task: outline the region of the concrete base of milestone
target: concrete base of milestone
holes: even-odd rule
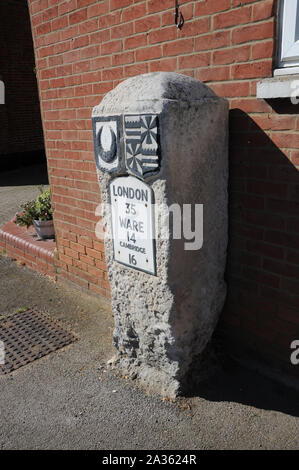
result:
[[[97,150],[102,132],[95,134],[96,160],[103,203],[110,203],[110,185],[116,179],[136,175],[136,168],[148,165],[147,154],[143,157],[139,152],[137,166],[132,166],[132,142],[128,136],[134,135],[136,140],[138,121],[155,122],[160,159],[158,169],[149,175],[140,171],[136,179],[146,180],[146,184],[153,196],[156,219],[158,207],[168,207],[175,203],[183,211],[184,205],[189,204],[194,214],[195,205],[203,205],[203,226],[197,228],[203,230],[203,245],[186,249],[186,239],[175,239],[170,227],[161,229],[156,224],[155,239],[155,257],[156,271],[153,275],[115,261],[114,241],[106,236],[105,247],[109,279],[111,284],[112,306],[115,321],[114,344],[117,350],[117,356],[112,362],[126,375],[136,376],[145,387],[168,397],[175,397],[180,393],[194,359],[201,355],[209,341],[216,325],[225,300],[226,290],[224,279],[227,243],[228,123],[228,103],[201,82],[181,74],[160,72],[142,75],[123,82],[105,96],[100,105],[94,108],[93,117],[104,129],[107,121],[112,123],[117,141],[118,157],[117,164],[97,163]],[[107,209],[103,218],[107,233],[112,233],[111,222],[111,210]],[[111,152],[106,151],[104,156],[110,156]],[[108,142],[103,140],[102,147]]]

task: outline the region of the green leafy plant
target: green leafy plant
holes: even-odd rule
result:
[[[45,221],[53,219],[53,213],[52,209],[51,200],[50,189],[43,191],[42,187],[39,187],[41,194],[37,196],[35,200],[27,202],[21,206],[23,210],[22,212],[16,215],[15,223],[21,226],[26,226],[27,228],[33,224],[33,220]]]
[[[20,308],[14,313],[22,313],[28,310],[29,308],[29,306],[24,306]]]

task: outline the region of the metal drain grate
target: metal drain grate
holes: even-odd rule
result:
[[[29,309],[24,312],[15,314],[0,320],[0,339],[4,350],[0,356],[0,375],[6,374],[40,358],[79,339],[72,333],[68,331],[60,324],[48,316],[34,309]]]

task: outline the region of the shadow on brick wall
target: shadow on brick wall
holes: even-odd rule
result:
[[[223,329],[231,341],[238,343],[254,351],[258,358],[299,377],[299,368],[290,363],[290,345],[292,341],[299,338],[299,172],[286,155],[271,141],[279,138],[291,147],[291,132],[272,132],[272,139],[245,113],[235,108],[230,114],[230,157],[229,211],[230,215],[228,259],[226,277],[228,288],[227,300],[219,327]]]
[[[42,163],[37,163],[29,165],[19,167],[14,170],[0,172],[0,187],[18,186],[37,185],[49,185],[47,166],[46,161]]]
[[[26,165],[45,161],[44,143],[39,99],[35,68],[35,61],[28,6],[26,1],[0,1],[0,43],[2,44],[0,58],[0,80],[5,84],[5,103],[0,105],[0,173]]]
[[[238,109],[230,111],[230,149],[229,156],[230,172],[229,195],[229,241],[226,277],[228,289],[226,303],[212,342],[221,353],[228,353],[242,363],[251,362],[257,366],[256,370],[272,370],[277,377],[281,374],[299,383],[299,365],[292,365],[290,359],[292,351],[290,347],[292,340],[299,340],[299,173],[287,154],[283,153],[272,141],[280,138],[284,142],[283,147],[293,147],[296,132],[282,131],[272,132],[271,138],[262,130],[250,116]],[[191,393],[217,400],[232,400],[265,408],[276,409],[298,415],[298,405],[294,402],[282,399],[283,389],[253,372],[245,371],[240,367],[229,367]],[[262,119],[270,119],[265,115],[258,115]],[[275,394],[275,386],[280,390]]]

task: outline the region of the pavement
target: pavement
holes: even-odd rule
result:
[[[222,354],[215,374],[207,375],[206,380],[191,390],[189,394],[173,403],[149,394],[138,386],[138,381],[119,377],[106,363],[115,354],[112,346],[113,318],[109,304],[98,296],[93,296],[70,284],[54,281],[14,262],[2,254],[0,258],[0,318],[15,313],[28,307],[34,307],[64,324],[79,337],[78,341],[0,378],[0,449],[103,449],[107,450],[138,449],[154,450],[211,449],[299,449],[299,416],[298,393],[241,367]],[[1,202],[0,212],[6,204],[10,215],[23,197],[36,189],[36,184],[22,184],[24,179],[20,179],[19,185],[12,176],[10,181],[6,180],[6,186],[0,182]],[[27,183],[40,182],[39,178],[28,178]]]
[[[13,171],[3,172],[0,173],[0,226],[12,219],[18,210],[20,212],[20,205],[34,199],[39,193],[39,186],[43,186],[44,190],[48,187],[47,170],[45,164],[38,164],[30,166],[19,168]]]
[[[26,307],[34,307],[60,321],[80,337],[78,341],[0,378],[0,449],[103,449],[107,450],[136,449],[157,450],[176,449],[297,449],[299,445],[298,418],[298,396],[295,392],[234,364],[225,367],[189,395],[174,403],[163,401],[160,397],[148,395],[135,381],[119,377],[105,365],[114,353],[112,345],[113,318],[108,304],[98,297],[94,297],[68,284],[58,284],[2,256],[0,260],[0,318]]]

